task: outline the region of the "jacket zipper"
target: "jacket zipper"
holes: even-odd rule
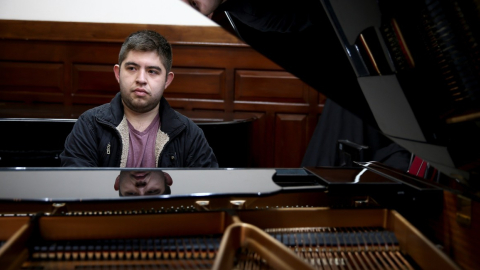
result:
[[[183,127],[178,129],[174,131],[171,135],[172,135],[171,139],[169,135],[169,139],[168,141],[163,148],[163,150],[159,153],[159,157],[158,162],[160,163],[163,157],[164,151],[167,147],[179,133],[185,129],[184,125]],[[157,164],[157,167],[159,167],[159,164]],[[176,131],[178,130],[178,132]],[[175,153],[176,155],[176,152]]]
[[[96,117],[97,118],[95,118],[97,122],[114,130],[117,137],[117,138],[120,142],[122,141],[121,136],[119,132],[116,128],[115,126],[108,122],[102,120]],[[117,154],[116,159],[116,164],[120,165],[121,154],[123,151],[123,144],[121,143],[120,146],[121,144],[120,154]],[[110,141],[107,146],[107,154],[110,155],[110,147],[111,149]]]

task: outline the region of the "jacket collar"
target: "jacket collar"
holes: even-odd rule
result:
[[[172,135],[176,135],[176,132],[181,130],[187,126],[180,119],[176,111],[172,109],[166,99],[162,96],[161,100],[160,101],[160,106],[159,110],[161,125],[161,130],[166,133],[170,136]]]
[[[160,101],[160,106],[159,110],[161,125],[161,130],[169,135],[181,130],[185,125],[180,119],[176,112],[171,107],[163,95]],[[123,119],[124,115],[124,111],[123,104],[121,98],[120,92],[118,92],[109,104],[100,107],[100,111],[97,115],[98,118],[102,120],[110,123],[116,127],[120,124]]]
[[[124,113],[123,104],[121,98],[120,93],[119,91],[111,101],[110,103],[99,106],[95,116],[97,120],[102,122],[106,122],[110,124],[115,127],[116,127],[120,124],[123,119]]]

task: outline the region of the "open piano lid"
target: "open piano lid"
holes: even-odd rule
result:
[[[428,162],[437,169],[470,189],[478,190],[480,163],[480,48],[480,3],[474,0],[458,1],[428,0],[331,0],[273,1],[227,0],[219,11],[224,11],[228,20],[223,20],[218,14],[213,16],[214,21],[237,34],[248,44],[346,109],[352,112],[374,127],[378,127],[387,137]],[[244,15],[250,11],[261,16],[254,19]]]

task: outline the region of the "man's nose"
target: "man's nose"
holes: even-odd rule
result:
[[[147,183],[143,181],[137,181],[136,183],[135,181],[135,185],[137,188],[141,187],[145,187]]]
[[[142,84],[146,83],[146,71],[142,69],[139,69],[139,72],[137,73],[137,77],[136,79],[138,83]]]

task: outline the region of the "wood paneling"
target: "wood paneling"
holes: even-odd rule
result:
[[[77,118],[87,109],[109,102],[119,89],[113,71],[122,42],[130,33],[143,29],[153,29],[164,35],[172,43],[174,81],[166,90],[164,94],[172,107],[199,121],[207,119],[228,121],[256,116],[256,120],[252,123],[249,141],[251,154],[247,163],[254,167],[299,167],[307,144],[323,108],[324,97],[303,82],[219,27],[202,27],[155,25],[107,24],[55,22],[0,21],[0,117]]]
[[[307,116],[298,114],[277,114],[275,122],[275,133],[274,137],[275,145],[275,164],[281,167],[298,167],[298,161],[302,160],[308,141],[306,134],[307,126]],[[291,144],[295,144],[295,147],[291,147]]]
[[[73,104],[92,104],[99,105],[110,101],[115,94],[119,91],[118,83],[114,75],[112,65],[90,65],[74,64],[72,68],[73,70],[73,76],[72,99]]]
[[[225,46],[234,45],[236,46],[241,45],[246,46],[239,39],[232,35],[225,35],[225,31],[221,28],[217,27],[204,27],[169,25],[126,24],[100,23],[55,22],[45,21],[28,21],[6,20],[0,20],[0,25],[1,37],[7,39],[16,39],[57,41],[108,42],[122,43],[129,34],[142,29],[148,29],[157,31],[163,35],[173,44],[201,44]]]
[[[457,206],[459,203],[458,195],[448,191],[444,191],[443,212],[439,215],[434,215],[430,214],[422,217],[417,221],[421,224],[414,224],[417,226],[423,226],[427,228],[421,227],[426,235],[432,239],[439,240],[442,244],[443,251],[455,260],[464,269],[479,269],[480,263],[480,248],[478,244],[480,240],[480,222],[478,218],[480,215],[480,203],[472,198],[471,203],[471,224],[467,226],[457,222],[457,215],[458,211]]]
[[[226,77],[224,69],[211,69],[189,68],[173,68],[174,75],[174,79],[172,83],[166,91],[169,97],[201,99],[224,99],[226,90],[225,83]]]
[[[273,141],[269,139],[273,133],[271,129],[272,125],[271,124],[266,113],[258,112],[254,113],[256,120],[252,124],[252,129],[250,141],[251,161],[251,167],[275,167],[273,156]]]
[[[307,104],[308,102],[307,86],[295,76],[283,71],[257,71],[240,70],[236,71],[235,86],[235,101],[255,101],[276,102],[299,103]]]
[[[38,102],[59,103],[63,102],[63,65],[56,63],[17,62],[0,61],[0,99],[7,101],[22,101],[27,103]]]
[[[254,50],[249,47],[241,46],[222,46],[214,45],[208,46],[205,44],[198,45],[194,44],[183,45],[185,44],[173,44],[173,65],[176,67],[190,67],[194,66],[208,68],[232,68],[232,72],[239,69],[268,70],[282,70],[280,67]]]

